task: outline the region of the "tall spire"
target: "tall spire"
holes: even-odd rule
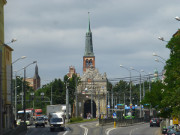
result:
[[[88,12],[89,22],[88,32],[91,32],[90,23],[90,14],[89,16],[90,12]]]
[[[40,79],[38,72],[38,67],[36,63],[35,72],[34,79]]]
[[[85,49],[84,57],[85,56],[94,56],[93,49],[92,37],[92,33],[90,27],[90,22],[89,11],[88,13],[88,19],[89,17],[88,24],[88,31],[86,33]]]

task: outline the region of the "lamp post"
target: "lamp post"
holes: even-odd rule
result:
[[[141,83],[141,72],[131,67],[131,69],[139,73],[140,77],[140,85],[139,83],[140,87],[140,119],[142,116],[142,108],[141,104],[142,96]]]
[[[26,123],[26,110],[25,112],[26,108],[26,101],[25,103],[26,99],[26,87],[25,83],[26,77],[26,68],[33,64],[37,63],[37,61],[33,61],[33,62],[29,64],[23,68],[24,70],[24,85],[23,83],[24,87],[22,88],[24,88],[23,92],[24,90],[24,102],[23,106],[24,112],[24,126]]]
[[[30,94],[31,96],[32,101],[33,99],[33,109],[34,107],[34,92],[31,92]]]
[[[16,82],[17,76],[17,72],[21,71],[23,68],[17,71],[15,71],[15,120],[17,120],[17,89],[16,84],[17,86]],[[13,62],[11,63],[13,64],[19,60],[26,58],[26,56],[21,56],[21,57],[17,59]]]
[[[66,82],[66,116],[68,123],[69,121],[69,96],[68,83],[69,77],[68,80]]]
[[[131,90],[132,88],[131,87],[131,69],[129,69],[125,67],[122,65],[120,65],[120,67],[125,69],[129,71],[130,75],[130,105],[132,105]]]
[[[40,93],[41,97],[41,109],[42,107],[42,102],[44,99],[44,94],[45,96],[44,92],[42,92]]]

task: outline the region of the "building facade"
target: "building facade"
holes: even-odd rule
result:
[[[6,129],[12,128],[13,120],[12,94],[13,93],[12,88],[12,67],[12,53],[13,49],[4,43],[4,5],[8,2],[5,0],[0,0],[0,130],[1,132]]]
[[[89,20],[88,27],[88,31],[86,32],[85,47],[85,52],[83,58],[83,75],[80,77],[81,81],[79,85],[77,87],[78,100],[77,107],[78,113],[77,111],[78,116],[84,117],[85,118],[90,115],[92,117],[97,117],[101,114],[106,115],[107,113],[107,88],[107,77],[105,72],[103,75],[99,73],[98,69],[95,66],[95,56],[93,50],[92,34],[90,26],[90,18]]]
[[[26,78],[26,80],[29,84],[29,86],[33,88],[35,90],[39,89],[41,86],[41,79],[38,73],[38,67],[36,63],[35,69],[35,73],[33,78]]]

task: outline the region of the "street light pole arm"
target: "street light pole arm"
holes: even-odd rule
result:
[[[13,64],[19,60],[22,59],[26,58],[26,56],[23,56],[17,59],[13,62],[11,63]]]
[[[24,69],[31,65],[35,63],[37,63],[37,61],[33,61],[33,62],[29,64],[22,69]]]

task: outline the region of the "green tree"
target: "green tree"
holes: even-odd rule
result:
[[[170,48],[170,58],[166,61],[165,72],[166,70],[165,75],[164,86],[165,92],[164,90],[165,96],[162,102],[164,106],[165,106],[171,111],[167,112],[173,116],[178,117],[180,118],[180,30],[178,30],[173,36],[166,46],[169,50]]]

